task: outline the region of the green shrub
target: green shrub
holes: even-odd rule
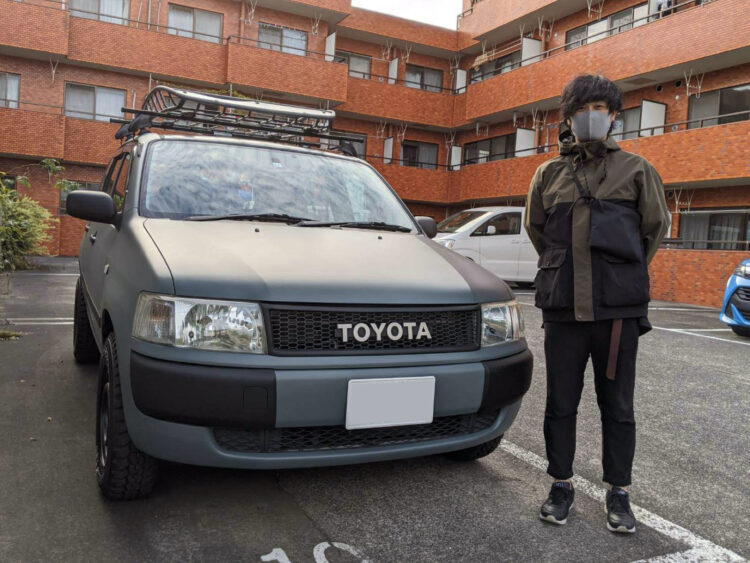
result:
[[[43,255],[48,254],[43,245],[48,239],[48,231],[52,225],[52,221],[50,213],[35,201],[26,196],[21,196],[15,191],[0,185],[0,271],[4,270],[30,267],[25,256],[30,255]]]

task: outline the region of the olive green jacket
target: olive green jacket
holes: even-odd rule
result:
[[[649,297],[648,264],[655,254],[670,225],[671,216],[667,209],[662,181],[655,169],[643,157],[621,150],[615,140],[579,144],[570,142],[570,136],[560,146],[560,155],[545,162],[537,170],[531,182],[526,208],[525,227],[534,246],[540,255],[536,303],[544,311],[544,320],[569,320],[586,321],[646,316]],[[587,193],[582,197],[567,162],[569,158],[582,187]],[[626,240],[636,241],[626,249]]]

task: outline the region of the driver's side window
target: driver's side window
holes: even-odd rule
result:
[[[501,213],[491,218],[475,230],[471,235],[474,236],[516,235],[520,234],[521,222],[521,213]]]

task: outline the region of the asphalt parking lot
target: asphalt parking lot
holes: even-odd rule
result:
[[[557,527],[538,521],[538,509],[548,490],[542,426],[545,390],[541,318],[529,289],[517,291],[524,309],[529,345],[535,355],[534,378],[519,415],[498,451],[478,462],[462,464],[439,457],[324,469],[272,471],[233,471],[165,464],[157,489],[149,500],[113,504],[100,497],[94,477],[94,418],[96,367],[75,365],[72,356],[72,305],[78,263],[69,259],[47,260],[43,269],[13,274],[13,296],[0,300],[0,329],[22,332],[21,339],[0,341],[0,561],[183,561],[202,560],[303,562],[555,561],[731,561],[750,556],[750,340],[737,337],[718,321],[716,310],[653,301],[649,317],[655,329],[641,338],[636,392],[637,444],[632,495],[640,525],[634,536],[614,535],[606,530],[602,497],[599,417],[590,372],[579,409],[575,504],[567,526]]]

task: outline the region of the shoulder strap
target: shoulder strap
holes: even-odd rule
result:
[[[565,158],[565,160],[569,170],[573,178],[581,198],[591,199],[592,195],[586,192],[581,184],[577,174],[574,169],[572,163],[572,157]]]

